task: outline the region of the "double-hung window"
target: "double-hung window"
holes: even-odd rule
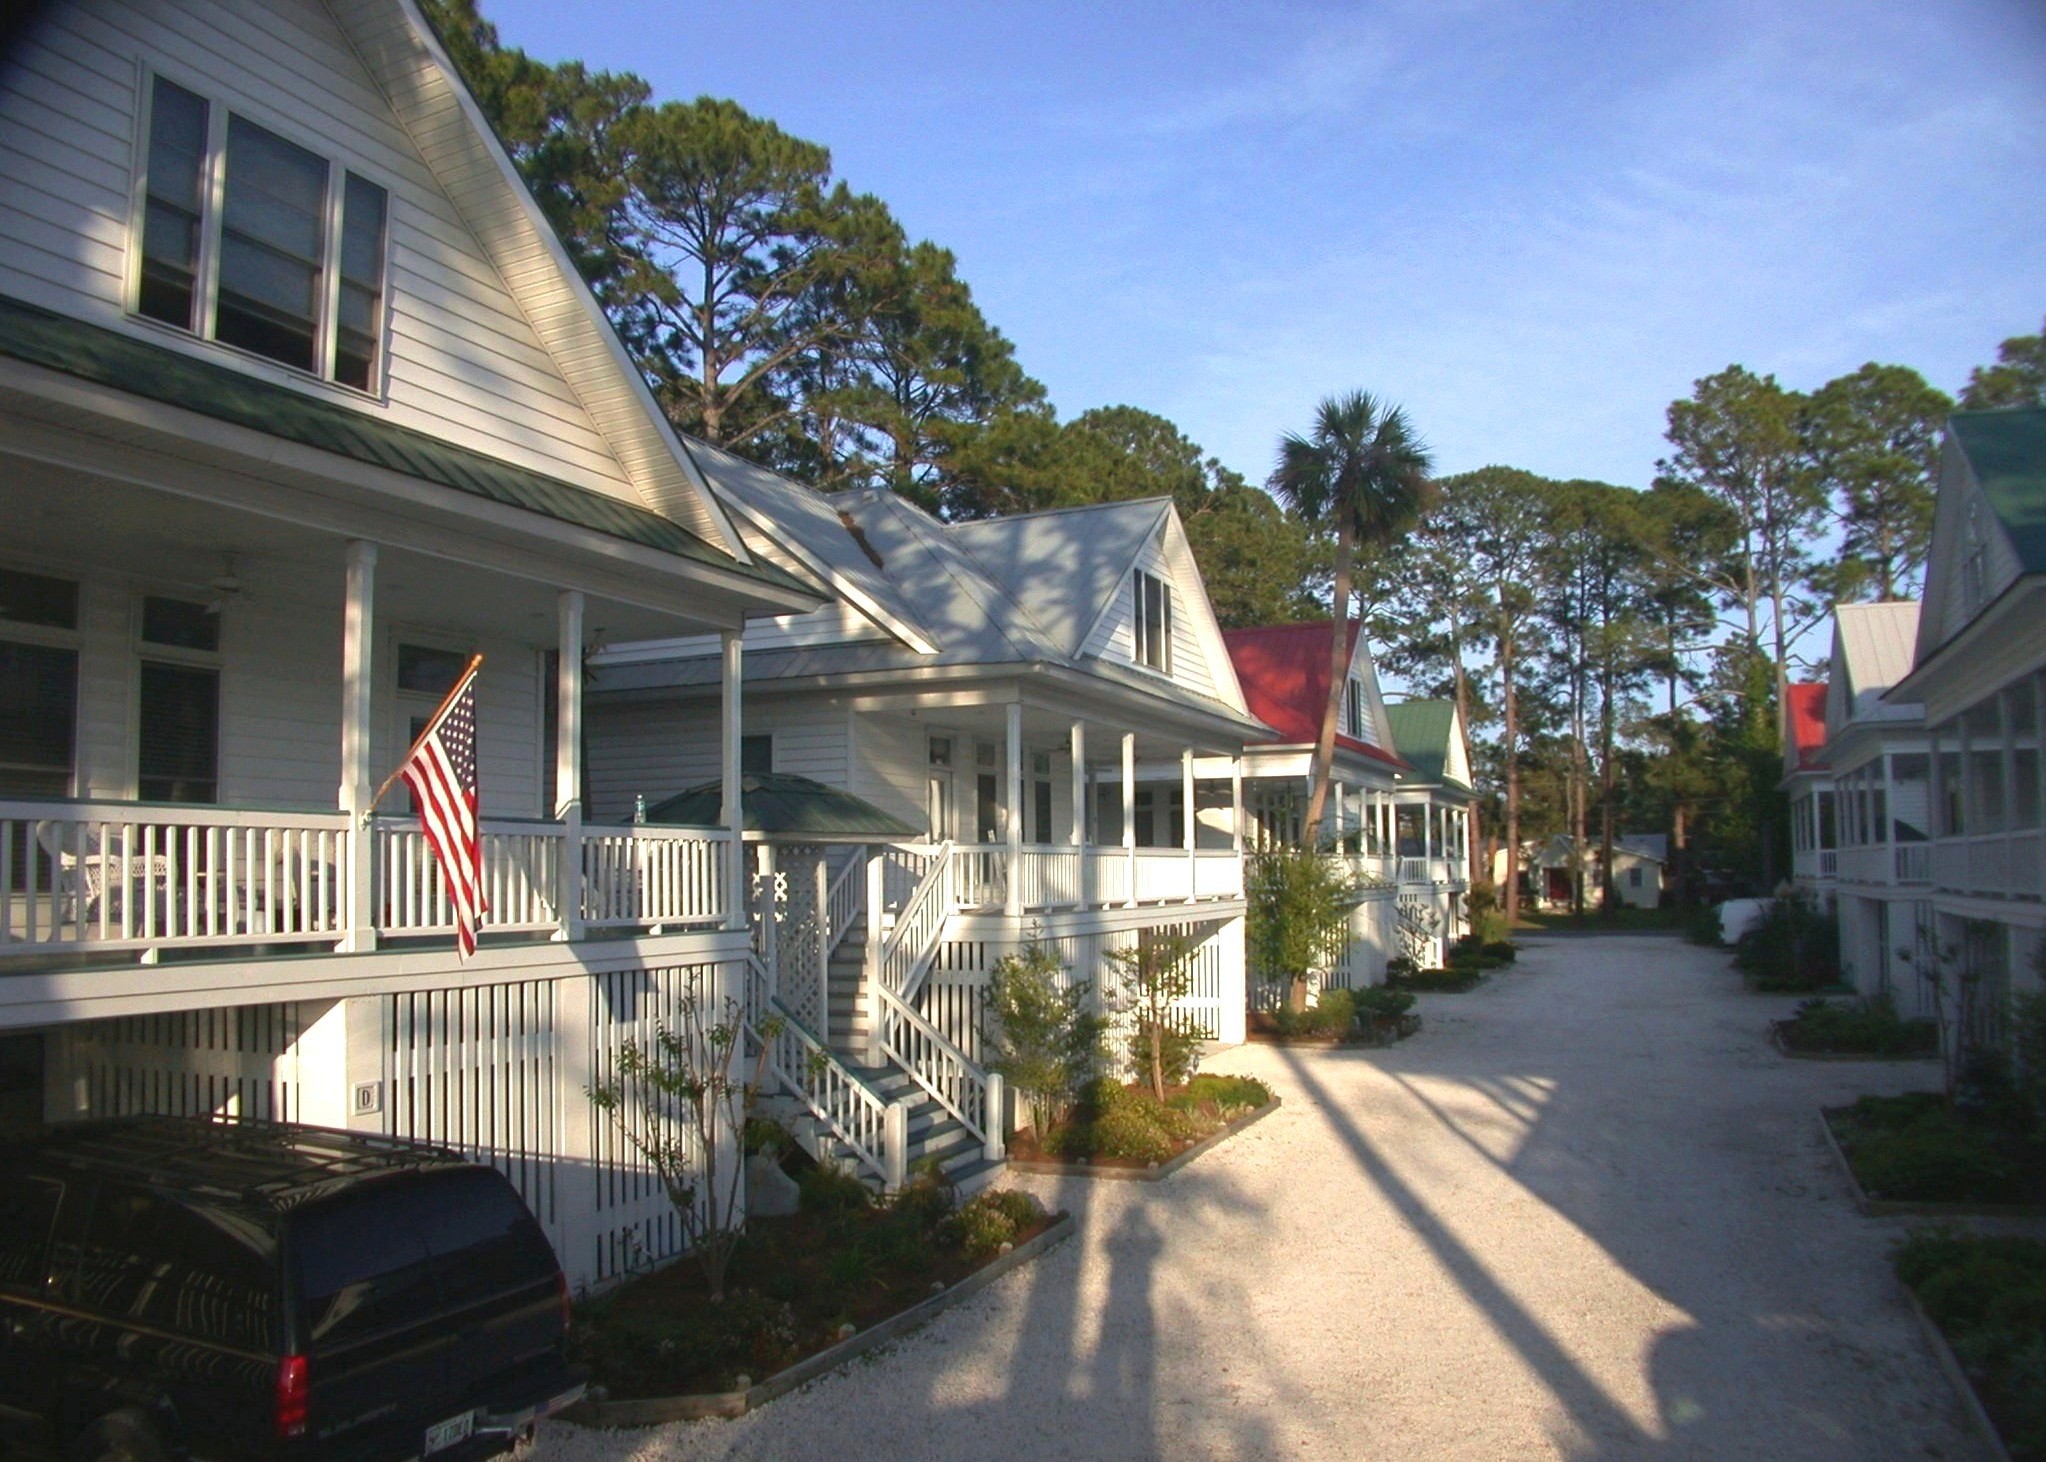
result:
[[[208,606],[167,597],[147,596],[141,600],[139,635],[139,713],[137,735],[137,795],[144,801],[214,803],[218,792],[220,620]]]
[[[1133,577],[1134,658],[1137,663],[1169,675],[1171,670],[1172,609],[1170,587],[1166,582],[1141,570],[1134,570]]]
[[[151,81],[136,310],[139,315],[363,391],[374,390],[381,372],[388,195],[383,188],[307,149],[160,76]]]
[[[0,795],[65,796],[71,793],[74,768],[78,666],[79,585],[74,581],[0,567]]]

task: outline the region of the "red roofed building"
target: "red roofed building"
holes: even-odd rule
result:
[[[1384,889],[1361,904],[1349,949],[1330,979],[1341,986],[1376,982],[1389,955],[1407,951],[1425,965],[1440,962],[1447,942],[1463,932],[1471,827],[1468,749],[1452,706],[1421,702],[1387,708],[1371,655],[1353,620],[1349,628],[1350,657],[1339,711],[1327,838],[1338,845],[1358,875]],[[1331,626],[1324,621],[1226,631],[1224,636],[1248,709],[1277,732],[1275,739],[1245,747],[1243,763],[1247,850],[1298,847],[1305,841],[1313,750],[1328,698]],[[1406,932],[1389,926],[1380,937],[1365,927],[1380,904],[1382,917],[1397,915]],[[1399,740],[1403,723],[1419,736],[1413,748]]]
[[[1837,836],[1834,782],[1825,758],[1828,683],[1812,682],[1787,686],[1784,719],[1784,776],[1781,786],[1790,799],[1793,849],[1792,880],[1800,889],[1830,898],[1837,869]]]

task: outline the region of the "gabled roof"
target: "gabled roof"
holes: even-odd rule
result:
[[[0,354],[467,494],[528,511],[782,587],[803,587],[773,565],[734,560],[671,518],[634,503],[561,481],[344,405],[142,339],[0,296]]]
[[[645,382],[415,0],[352,0],[329,8],[468,228],[481,244],[559,368],[651,509],[687,525],[697,536],[743,560],[748,552],[670,429]]]
[[[1224,631],[1223,636],[1250,712],[1278,732],[1274,740],[1284,745],[1317,741],[1328,696],[1331,628],[1329,621],[1307,622]],[[1337,746],[1400,768],[1410,767],[1393,748],[1377,746],[1338,731]],[[1359,626],[1353,619],[1347,626],[1346,639],[1352,663],[1356,658]]]
[[[1826,704],[1826,721],[1829,732],[1836,732],[1852,721],[1909,719],[1922,712],[1916,705],[1893,705],[1883,702],[1883,694],[1910,673],[1914,659],[1921,607],[1915,601],[1836,605],[1829,688]]]
[[[1790,684],[1786,689],[1786,761],[1790,772],[1825,770],[1825,764],[1821,759],[1826,737],[1825,712],[1828,686],[1825,682]]]
[[[2023,574],[2046,572],[2046,408],[1955,413],[1949,420],[1950,436],[1962,451],[1988,505],[2010,541]]]
[[[1121,589],[1138,557],[1172,508],[1169,497],[1115,502],[947,525],[944,533],[1014,597],[1046,639],[1064,655],[1077,655],[1110,599]]]
[[[1468,784],[1448,774],[1458,724],[1455,702],[1444,699],[1400,701],[1386,707],[1388,728],[1399,756],[1414,768],[1420,781],[1439,784],[1464,791],[1471,790]]]

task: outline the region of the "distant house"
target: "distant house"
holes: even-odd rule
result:
[[[1581,870],[1586,909],[1603,908],[1605,880],[1601,873],[1602,847],[1598,839],[1588,840],[1580,860],[1575,854],[1574,839],[1566,834],[1557,834],[1524,848],[1520,866],[1529,903],[1537,909],[1567,909],[1573,906],[1573,888]],[[1624,834],[1614,840],[1612,882],[1623,905],[1649,909],[1660,907],[1669,865],[1667,834]],[[1496,881],[1504,878],[1505,853],[1503,849],[1494,852],[1493,876]]]
[[[1892,707],[1922,706],[1930,744],[1930,924],[1914,952],[1915,968],[1941,968],[1951,990],[1967,992],[1961,1034],[1971,1045],[2001,1044],[2006,1038],[2009,1000],[2018,991],[2040,988],[2046,913],[2046,812],[2042,805],[2041,724],[2046,718],[2046,409],[1956,413],[1944,442],[1933,535],[1911,671],[1882,695]]]
[[[893,1184],[916,1162],[936,1157],[962,1181],[984,1181],[1003,1151],[1001,1084],[980,1064],[979,1008],[992,965],[1033,938],[1050,945],[1072,977],[1112,994],[1107,953],[1162,929],[1187,930],[1197,939],[1196,984],[1180,1015],[1209,1040],[1240,1042],[1245,1022],[1240,754],[1246,741],[1269,733],[1248,711],[1177,513],[1166,498],[947,525],[886,490],[821,494],[697,441],[688,447],[751,552],[832,598],[822,609],[754,621],[745,634],[742,766],[751,776],[799,776],[849,795],[914,837],[828,836],[761,825],[749,836],[758,869],[752,911],[762,981],[804,1048],[776,1066],[786,1096],[801,1106],[804,1139]],[[616,817],[709,780],[718,768],[722,648],[713,636],[615,644],[595,659],[588,739],[593,806]]]
[[[1792,842],[1791,882],[1800,890],[1829,901],[1837,867],[1838,834],[1833,777],[1825,759],[1827,682],[1811,682],[1788,685],[1783,728],[1785,773],[1780,784],[1790,803]]]
[[[1928,993],[1912,973],[1920,946],[1932,943],[1929,742],[1922,704],[1886,699],[1886,694],[1910,673],[1921,609],[1915,602],[1843,604],[1835,609],[1822,758],[1831,773],[1837,847],[1834,885],[1843,975],[1868,995],[1889,991],[1907,1011],[1921,1010]]]

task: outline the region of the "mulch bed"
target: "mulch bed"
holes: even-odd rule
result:
[[[938,1237],[915,1242],[902,1218],[881,1206],[861,1212],[802,1212],[786,1218],[753,1218],[727,1273],[726,1298],[714,1306],[699,1264],[686,1258],[628,1282],[580,1309],[571,1335],[574,1358],[592,1366],[592,1381],[614,1398],[722,1392],[784,1370],[845,1340],[846,1325],[860,1333],[953,1287],[1001,1256],[996,1252],[974,1256]],[[1018,1249],[1053,1226],[1064,1215],[1040,1214],[1009,1240]]]

